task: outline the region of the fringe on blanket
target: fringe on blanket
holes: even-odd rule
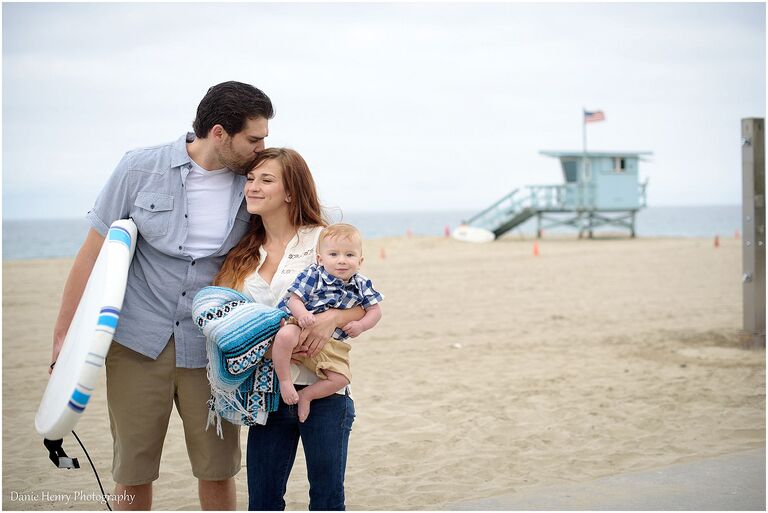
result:
[[[263,357],[280,327],[280,321],[287,316],[285,312],[253,302],[235,290],[222,287],[203,287],[193,299],[193,319],[206,337],[206,349],[208,357],[207,373],[213,395],[208,402],[209,412],[206,429],[215,424],[218,436],[223,437],[222,420],[241,425],[265,424],[269,412],[276,411],[279,403],[279,387],[272,360]]]

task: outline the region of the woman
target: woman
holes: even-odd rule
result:
[[[299,273],[316,259],[316,243],[324,222],[314,182],[305,161],[296,151],[283,148],[270,148],[260,153],[248,175],[244,192],[248,211],[253,214],[249,232],[229,254],[215,280],[214,284],[239,290],[256,302],[275,307]],[[281,401],[278,410],[269,414],[266,424],[249,427],[247,459],[249,510],[285,510],[284,495],[300,437],[304,448],[310,487],[310,510],[344,510],[344,478],[349,437],[354,416],[354,406],[348,388],[313,403],[312,413],[305,422],[299,423],[296,405],[288,405]],[[302,332],[303,341],[298,347],[298,353],[313,356],[319,352],[335,330],[365,315],[361,307],[348,310],[329,310],[318,315],[316,325]],[[298,389],[313,383],[319,378],[301,365],[292,365],[293,382]]]

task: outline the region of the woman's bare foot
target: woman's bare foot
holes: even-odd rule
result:
[[[306,397],[302,390],[298,392],[298,413],[299,421],[302,423],[307,419],[310,412],[310,406],[311,400]]]
[[[290,405],[295,404],[299,401],[299,395],[292,383],[290,381],[284,382],[280,381],[280,392],[282,399],[285,403]]]

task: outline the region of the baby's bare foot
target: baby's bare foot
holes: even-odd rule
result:
[[[288,382],[280,382],[280,390],[281,396],[284,402],[290,405],[295,404],[299,401],[299,397],[298,393],[292,383]]]
[[[306,396],[299,391],[298,404],[298,413],[299,421],[302,423],[307,419],[310,412],[310,400],[306,398]]]

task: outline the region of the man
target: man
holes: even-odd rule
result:
[[[249,164],[263,148],[269,121],[275,114],[269,97],[249,84],[227,82],[212,86],[199,104],[193,130],[173,143],[128,152],[119,163],[87,216],[91,227],[70,271],[54,331],[53,358],[55,362],[109,227],[117,219],[132,218],[137,226],[139,235],[129,275],[120,321],[106,360],[108,409],[113,440],[113,477],[116,484],[115,494],[135,495],[134,502],[116,504],[127,509],[150,510],[152,502],[152,482],[158,478],[162,447],[174,401],[183,423],[187,450],[198,485],[201,509],[234,510],[236,505],[234,477],[240,468],[239,427],[223,422],[224,436],[219,439],[215,429],[206,430],[210,389],[206,374],[205,340],[191,320],[191,302],[200,287],[210,284],[227,253],[247,231],[250,217],[244,205],[243,190]]]

